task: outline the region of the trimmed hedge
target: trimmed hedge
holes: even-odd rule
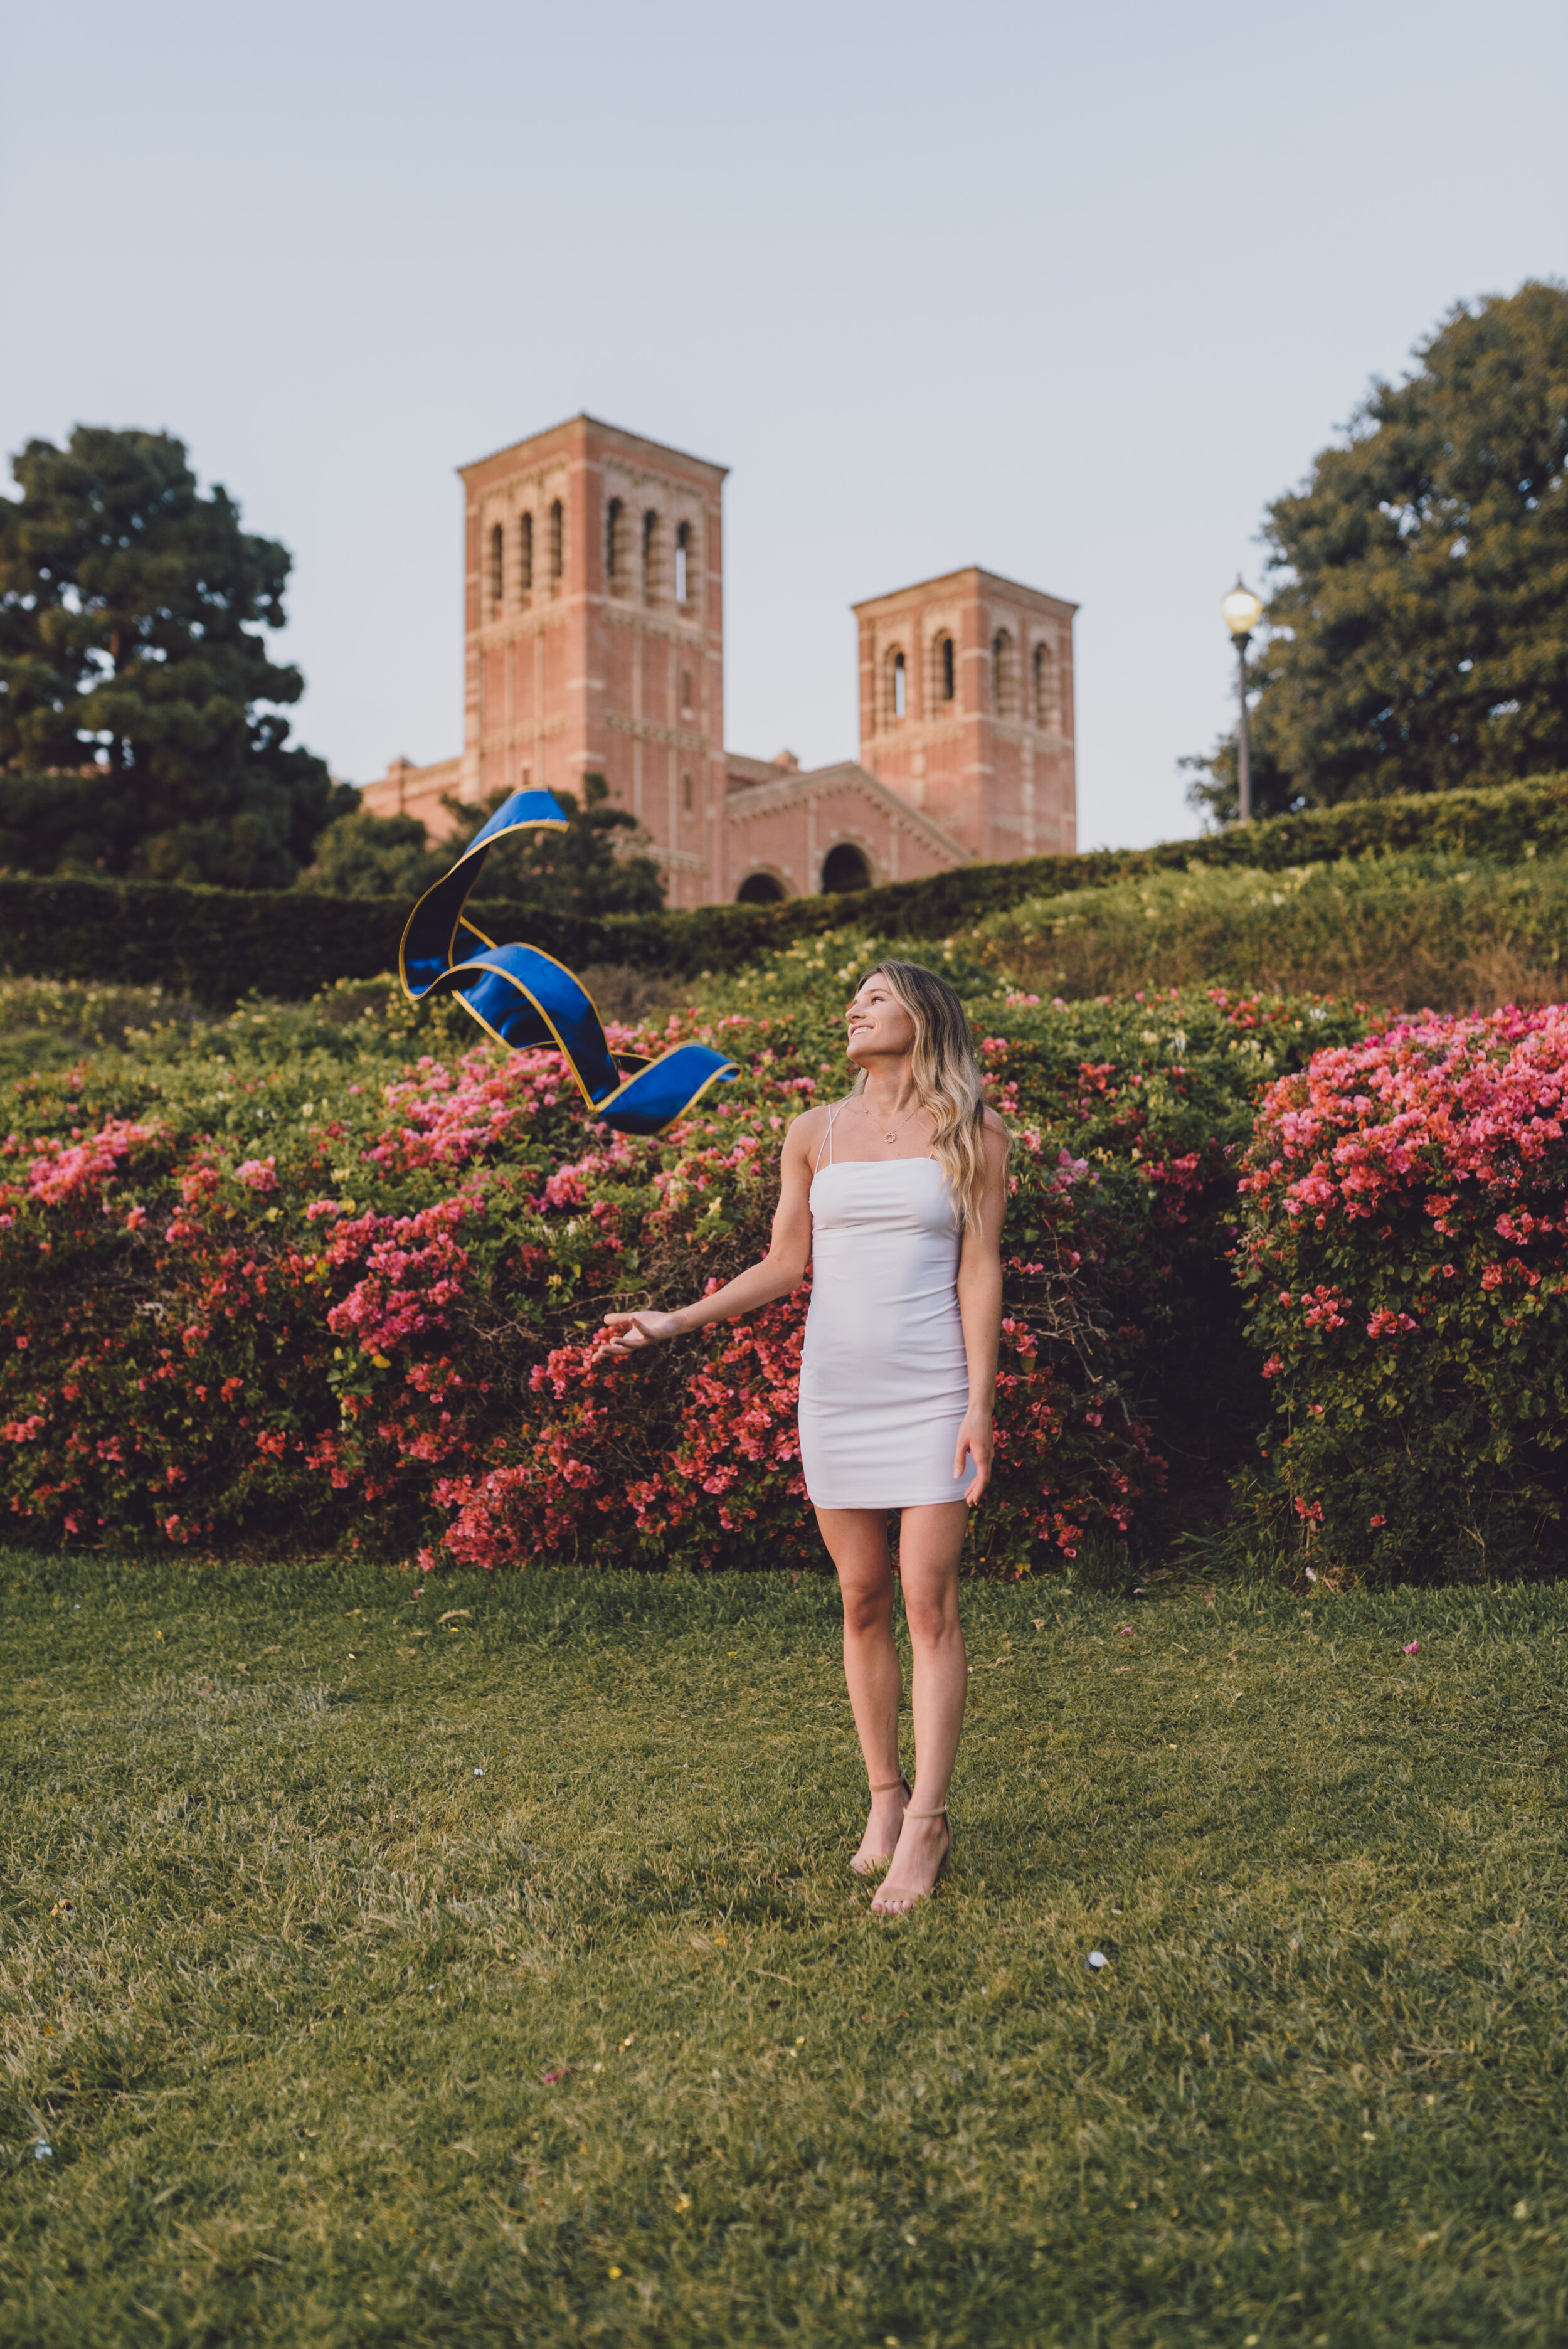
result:
[[[1568,845],[1568,774],[1489,789],[1350,802],[1142,850],[1103,850],[979,865],[846,895],[800,897],[773,909],[721,905],[675,914],[594,917],[481,899],[472,908],[478,926],[501,939],[523,936],[570,965],[615,963],[679,977],[738,968],[765,949],[853,924],[887,937],[941,937],[1028,900],[1155,874],[1212,866],[1268,870],[1417,848],[1508,862]],[[401,901],[333,898],[312,894],[235,892],[168,885],[0,874],[0,917],[6,969],[16,975],[154,984],[221,1005],[253,991],[284,999],[307,998],[335,979],[368,977],[393,968],[407,906]]]
[[[162,987],[212,1005],[227,1006],[252,990],[285,999],[308,997],[338,978],[370,977],[395,966],[404,909],[376,900],[327,900],[293,893],[250,893],[164,884],[0,875],[0,935],[8,975]]]
[[[139,882],[0,875],[0,933],[10,975],[162,987],[222,1008],[252,992],[284,1000],[307,999],[335,980],[370,978],[396,968],[399,941],[409,907],[404,900],[332,897],[305,892],[252,893]],[[527,937],[573,967],[609,960],[655,969],[673,968],[662,916],[593,919],[490,901],[475,901],[470,912],[488,935]]]
[[[1560,999],[1568,985],[1568,853],[1558,849],[1513,864],[1409,850],[1279,871],[1213,868],[1157,874],[1026,903],[990,917],[959,942],[966,957],[1045,995],[1076,999],[1211,981],[1235,988],[1318,991],[1382,1006],[1444,1009]]]

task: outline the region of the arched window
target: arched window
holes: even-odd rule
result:
[[[501,523],[497,523],[492,528],[490,534],[490,592],[492,604],[499,605],[502,600],[503,591],[504,535]]]
[[[530,596],[532,589],[533,554],[533,519],[531,512],[524,512],[520,519],[519,558],[519,582],[521,594],[525,598]]]
[[[1011,717],[1014,712],[1013,644],[1009,632],[1003,628],[995,635],[992,647],[992,687],[994,713],[999,717]]]
[[[821,887],[825,893],[837,894],[864,889],[870,886],[872,878],[866,857],[859,847],[850,843],[841,842],[829,851],[822,867]]]
[[[651,604],[655,601],[658,590],[658,515],[654,510],[647,510],[643,516],[642,535],[642,585],[645,601]]]
[[[777,877],[767,872],[758,871],[747,876],[737,894],[737,902],[745,905],[769,905],[782,902],[786,894],[783,886]]]
[[[901,649],[893,654],[892,665],[891,694],[892,716],[896,720],[901,720],[905,717],[907,709],[907,681],[905,656]]]
[[[606,513],[605,572],[608,584],[613,591],[619,585],[621,572],[621,536],[624,508],[619,497],[609,500]]]
[[[936,649],[936,670],[938,696],[943,702],[949,703],[955,698],[955,659],[954,640],[950,635],[944,635],[939,638]]]
[[[562,579],[564,567],[563,510],[562,500],[556,498],[550,507],[550,571],[552,586]]]
[[[1059,671],[1054,649],[1048,642],[1042,641],[1035,647],[1033,658],[1034,725],[1044,730],[1059,731],[1060,720]]]
[[[689,560],[691,549],[691,528],[689,523],[682,522],[676,530],[675,564],[676,568],[675,595],[677,605],[684,605],[688,601],[689,573]]]

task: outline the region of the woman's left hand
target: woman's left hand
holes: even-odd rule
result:
[[[964,1475],[966,1460],[972,1460],[977,1474],[965,1496],[967,1506],[972,1508],[977,1505],[990,1481],[993,1455],[993,1423],[991,1411],[972,1405],[962,1422],[958,1435],[954,1473],[956,1479]]]

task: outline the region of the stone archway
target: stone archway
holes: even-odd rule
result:
[[[841,894],[866,889],[872,885],[872,878],[868,860],[863,851],[852,842],[841,841],[829,851],[822,866],[821,889],[826,894]]]

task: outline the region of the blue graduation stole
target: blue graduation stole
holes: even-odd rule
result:
[[[452,993],[487,1032],[513,1050],[554,1046],[563,1053],[587,1104],[603,1122],[619,1132],[655,1135],[691,1109],[710,1084],[737,1076],[737,1063],[699,1044],[680,1044],[656,1059],[611,1052],[596,1007],[576,977],[545,952],[524,944],[496,945],[464,918],[464,907],[493,844],[512,833],[531,829],[566,830],[568,822],[559,802],[547,792],[518,792],[494,812],[449,872],[418,899],[406,926],[399,949],[399,975],[405,992],[414,1002],[434,993]]]

